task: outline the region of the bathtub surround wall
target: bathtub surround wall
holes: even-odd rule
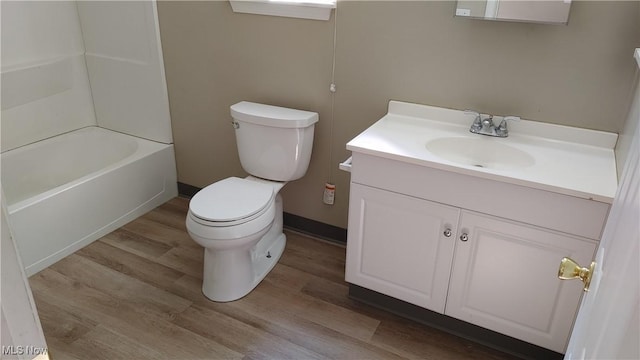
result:
[[[98,126],[164,143],[172,143],[170,116],[158,26],[156,3],[151,1],[103,2],[47,2],[2,1],[2,8],[2,102],[2,152],[7,150],[87,126]]]
[[[77,5],[86,52],[85,56],[87,64],[98,125],[113,130],[168,144],[173,142],[172,138],[169,108],[155,1],[79,1]]]
[[[1,145],[1,152],[80,128],[97,124],[95,117],[84,55],[85,50],[75,2],[41,2],[3,1],[1,14],[2,52],[1,84],[2,88]]]
[[[246,100],[315,111],[320,114],[310,167],[306,176],[283,189],[285,212],[346,229],[347,220],[349,175],[337,169],[338,163],[349,156],[345,143],[384,115],[389,100],[393,99],[458,109],[472,108],[487,113],[519,116],[528,119],[614,132],[623,130],[636,63],[630,55],[640,44],[640,2],[573,2],[568,26],[482,21],[454,17],[455,1],[338,1],[336,94],[330,94],[334,13],[329,21],[315,21],[233,13],[228,2],[178,2],[159,2],[158,8],[172,115],[179,181],[200,188],[225,177],[244,175],[235,152],[235,142],[230,124],[229,106],[237,101]],[[322,204],[322,192],[327,179],[337,184],[335,206]],[[335,118],[330,109],[335,95]]]

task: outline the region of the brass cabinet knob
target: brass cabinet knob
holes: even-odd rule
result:
[[[564,257],[561,261],[560,266],[558,272],[558,278],[562,280],[579,279],[584,283],[584,292],[588,291],[593,273],[596,263],[592,262],[589,268],[582,267],[576,262],[570,258]]]

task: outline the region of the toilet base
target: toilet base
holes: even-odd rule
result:
[[[262,238],[253,246],[225,251],[213,251],[205,248],[203,280],[202,292],[210,300],[218,302],[227,302],[237,300],[245,296],[255,288],[273,268],[279,260],[285,248],[287,238],[283,232],[283,223],[282,200],[278,193],[276,200],[276,216],[271,226],[266,229],[262,235],[257,234]]]
[[[277,263],[283,253],[286,243],[286,236],[281,233],[269,249],[265,253],[258,256],[251,262],[252,266],[237,266],[237,264],[245,264],[251,256],[250,251],[240,252],[234,252],[234,254],[227,254],[223,257],[215,256],[212,258],[210,250],[205,250],[205,261],[203,285],[202,290],[204,295],[210,300],[218,302],[227,302],[237,300],[245,296],[249,293],[258,285]],[[234,269],[234,274],[216,271],[216,264],[221,268]],[[220,276],[214,276],[221,273],[224,277]],[[221,255],[219,252],[213,255]]]

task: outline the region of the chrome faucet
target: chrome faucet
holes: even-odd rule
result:
[[[475,116],[474,120],[469,130],[470,132],[482,135],[497,137],[508,137],[508,132],[507,121],[512,120],[510,121],[520,120],[520,118],[516,116],[504,116],[498,126],[494,124],[492,115],[478,113],[478,112],[470,110],[464,110],[465,114]]]

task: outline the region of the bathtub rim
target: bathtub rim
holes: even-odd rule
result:
[[[173,148],[173,144],[169,144],[161,143],[97,126],[92,125],[77,129],[36,142],[3,152],[2,157],[31,150],[35,148],[46,146],[49,143],[63,141],[61,138],[85,132],[95,132],[105,134],[129,141],[135,141],[137,146],[133,153],[121,159],[111,163],[97,170],[81,176],[75,179],[54,187],[38,194],[12,203],[6,202],[8,215],[10,215],[32,205],[62,193],[68,189],[89,181],[101,175],[114,170],[151,154],[169,147]],[[5,190],[5,199],[9,200]]]

